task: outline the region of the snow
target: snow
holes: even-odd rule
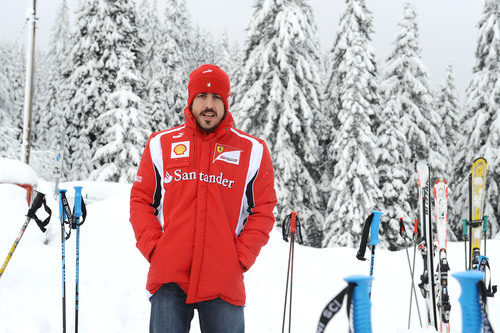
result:
[[[5,158],[0,158],[0,183],[6,183],[28,185],[32,185],[34,188],[37,184],[37,180],[38,178],[36,172],[28,165],[18,160],[9,159]]]
[[[130,185],[98,182],[61,183],[62,188],[68,189],[69,203],[73,203],[74,185],[81,185],[87,201],[88,219],[81,228],[79,328],[81,332],[147,332],[149,322],[149,303],[145,287],[148,264],[136,248],[133,232],[129,221],[129,199]],[[54,183],[40,181],[39,190],[47,195],[48,204],[54,213],[45,236],[31,221],[0,281],[0,332],[60,332],[62,327],[61,302],[61,248],[57,201],[52,197]],[[344,277],[355,274],[368,275],[370,262],[355,259],[356,249],[340,247],[321,249],[309,248],[295,244],[292,332],[314,332],[323,307],[345,287]],[[280,332],[282,320],[289,244],[282,240],[280,230],[274,230],[267,246],[263,248],[256,263],[245,276],[247,291],[247,303],[245,309],[246,332]],[[410,278],[405,250],[393,252],[377,248],[372,293],[372,324],[374,332],[434,332],[430,329],[420,329],[415,305],[412,310],[412,330],[407,330]],[[10,184],[0,184],[0,260],[4,260],[24,221],[27,208],[24,189]],[[75,248],[75,232],[66,243],[66,282],[67,330],[74,330]],[[460,292],[458,282],[450,277],[449,290],[452,307],[451,314],[452,332],[461,332],[461,313],[458,299]],[[463,243],[450,242],[448,246],[448,255],[452,274],[464,269]],[[500,240],[488,240],[493,284],[499,284],[500,261],[493,255],[500,252]],[[348,332],[345,307],[333,318],[325,332]],[[494,329],[500,329],[500,300],[498,296],[488,299],[490,319]],[[422,258],[417,254],[415,281],[422,270]],[[417,290],[420,312],[424,316],[425,308],[423,299]],[[192,332],[199,332],[196,316],[192,323]],[[45,217],[45,213],[40,209],[39,218]],[[408,253],[413,258],[413,248]]]

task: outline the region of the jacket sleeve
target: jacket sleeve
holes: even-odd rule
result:
[[[161,226],[156,215],[161,197],[161,181],[159,181],[160,173],[156,169],[153,163],[150,150],[150,145],[153,134],[149,139],[143,153],[136,178],[131,190],[130,205],[130,219],[135,235],[137,247],[146,259],[150,262],[153,251],[158,241],[163,234]]]
[[[254,204],[242,231],[236,239],[236,248],[241,265],[246,272],[254,263],[262,247],[268,243],[269,236],[275,221],[273,210],[277,202],[274,186],[274,176],[272,163],[269,151],[265,143],[263,141],[263,153],[261,163],[257,172],[257,176],[253,185]]]

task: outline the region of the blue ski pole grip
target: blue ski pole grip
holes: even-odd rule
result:
[[[81,203],[82,199],[81,194],[82,190],[82,186],[76,186],[74,187],[75,191],[75,203],[74,214],[73,214],[75,218],[80,218],[78,217],[82,216]]]
[[[370,241],[369,245],[377,245],[380,241],[379,236],[380,218],[383,213],[384,212],[376,211],[372,211],[370,212],[374,214],[373,219],[371,224],[370,235]]]
[[[462,316],[462,332],[473,333],[480,333],[482,326],[482,320],[480,302],[479,298],[478,283],[484,276],[484,272],[470,270],[453,274],[451,275],[457,279],[461,286],[462,292],[459,300],[461,304]]]
[[[62,200],[62,194],[66,192],[66,190],[64,189],[60,189],[59,191],[58,189],[59,197],[59,217],[61,220],[64,219],[65,214],[64,212]]]
[[[369,295],[369,288],[372,278],[368,276],[358,275],[354,275],[345,278],[344,280],[350,284],[355,284],[353,299],[353,315],[352,313],[354,333],[372,333],[371,320],[371,305]]]

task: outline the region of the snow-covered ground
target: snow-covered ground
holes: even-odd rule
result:
[[[148,264],[136,248],[133,232],[129,220],[129,199],[130,185],[92,182],[64,183],[60,187],[68,189],[69,203],[73,202],[74,185],[82,185],[87,204],[88,218],[81,228],[79,328],[81,332],[148,332],[149,304],[145,287]],[[38,189],[48,195],[48,203],[54,213],[46,234],[42,234],[34,222],[30,223],[0,282],[0,332],[58,332],[62,331],[61,298],[62,294],[60,225],[58,219],[58,204],[54,197],[53,183],[39,181]],[[296,245],[295,250],[292,332],[314,332],[323,307],[346,285],[342,278],[354,274],[369,274],[369,261],[361,262],[355,258],[356,249],[347,248],[314,249]],[[279,230],[273,230],[269,243],[262,251],[256,263],[245,276],[247,291],[247,304],[245,309],[246,331],[250,333],[281,332],[289,243],[283,242]],[[405,251],[391,252],[377,248],[372,295],[372,324],[374,332],[408,332],[407,327],[410,290],[410,275]],[[25,190],[14,185],[0,184],[0,263],[4,260],[24,221],[27,208]],[[75,233],[73,233],[66,245],[67,330],[73,332],[74,322]],[[460,288],[455,279],[450,278],[449,289],[452,305],[451,318],[452,332],[461,332],[461,313],[458,301]],[[494,283],[500,283],[500,239],[488,241],[488,251]],[[450,243],[448,251],[451,273],[464,270],[464,254],[463,243]],[[500,295],[488,300],[490,319],[494,329],[500,330]],[[347,319],[344,308],[330,323],[326,332],[347,332]],[[413,305],[412,332],[430,332],[434,330],[419,329],[417,311]],[[424,300],[417,292],[423,322],[425,309]],[[420,255],[417,253],[416,276],[421,273],[422,267]],[[192,332],[199,332],[196,316],[192,324]]]

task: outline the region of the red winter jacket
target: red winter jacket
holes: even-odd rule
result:
[[[252,266],[260,250],[267,242],[274,223],[273,210],[276,204],[272,163],[268,149],[264,141],[233,128],[233,119],[229,111],[214,132],[206,134],[198,127],[190,110],[186,107],[185,114],[186,122],[181,126],[152,134],[146,145],[131,193],[130,218],[137,242],[137,247],[150,263],[146,289],[153,295],[164,283],[175,282],[187,293],[187,303],[194,303],[219,297],[235,305],[241,306],[245,304],[243,273]]]

